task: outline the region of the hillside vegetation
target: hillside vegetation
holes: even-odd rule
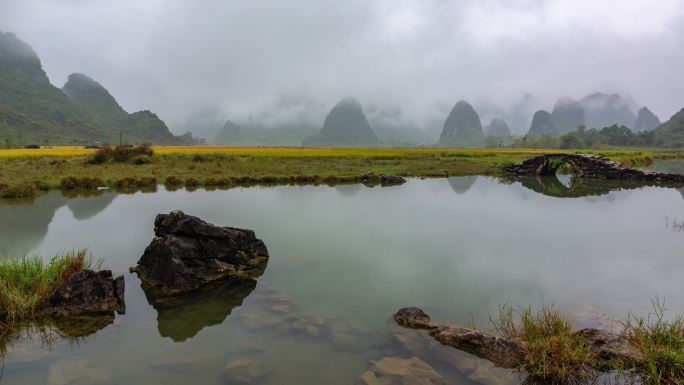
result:
[[[154,114],[149,111],[143,111],[130,114],[123,110],[105,88],[85,75],[79,74],[71,75],[63,91],[51,84],[43,68],[39,57],[31,47],[11,33],[0,32],[0,147],[15,147],[30,144],[85,144],[91,142],[103,142],[118,143],[123,140],[129,143],[182,144],[184,140],[172,135],[164,123]]]

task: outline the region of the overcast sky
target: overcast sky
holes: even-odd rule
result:
[[[0,30],[14,32],[37,51],[53,84],[61,87],[70,72],[84,72],[103,84],[129,112],[150,108],[173,126],[195,111],[218,106],[228,116],[260,115],[283,101],[305,100],[304,108],[325,105],[326,110],[338,99],[350,94],[359,97],[364,105],[400,106],[406,115],[418,122],[427,121],[461,98],[476,103],[486,101],[505,107],[518,102],[526,92],[534,95],[540,107],[550,109],[557,97],[567,94],[579,98],[592,91],[618,91],[631,95],[638,103],[651,107],[664,121],[684,106],[684,1],[674,0],[451,0],[199,0],[0,0]]]

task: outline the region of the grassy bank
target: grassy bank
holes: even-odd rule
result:
[[[92,268],[92,262],[86,250],[55,256],[47,262],[37,256],[12,257],[0,260],[0,336],[18,322],[31,319],[34,315],[46,302],[71,274],[87,269]]]
[[[601,358],[584,344],[584,339],[577,334],[568,316],[549,305],[544,305],[535,311],[530,308],[516,310],[509,306],[502,307],[498,318],[492,320],[495,330],[507,338],[517,342],[526,348],[527,354],[521,368],[533,378],[540,379],[545,383],[559,384],[578,383],[591,383],[592,376],[601,371],[612,371],[629,383],[638,383],[648,385],[671,385],[684,383],[684,318],[665,319],[663,305],[654,301],[654,312],[646,317],[629,316],[622,324],[623,328],[621,335],[635,353],[636,362],[622,362],[611,360],[606,368],[606,360]]]
[[[126,162],[105,162],[94,165],[95,150],[72,147],[34,149],[0,150],[0,197],[12,198],[34,196],[38,191],[59,188],[90,188],[98,186],[121,187],[142,187],[164,183],[193,187],[232,184],[309,183],[332,183],[350,181],[366,172],[414,177],[437,177],[467,175],[494,175],[499,173],[502,166],[518,162],[533,156],[561,150],[516,149],[372,148],[297,148],[155,147],[152,156],[142,155]],[[684,152],[645,150],[611,150],[599,152],[610,158],[630,165],[645,164],[657,158],[684,158]]]

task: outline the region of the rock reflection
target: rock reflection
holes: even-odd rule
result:
[[[231,313],[236,308],[241,306],[246,297],[250,295],[256,287],[256,280],[247,280],[233,281],[227,280],[222,282],[199,289],[186,295],[171,297],[156,296],[154,291],[143,288],[148,301],[157,312],[158,331],[162,337],[168,337],[177,342],[181,342],[193,337],[200,331],[206,327],[221,324]]]

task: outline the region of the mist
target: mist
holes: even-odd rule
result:
[[[84,72],[106,86],[127,111],[150,109],[166,121],[173,131],[194,114],[210,110],[219,118],[240,121],[257,120],[264,124],[283,120],[319,122],[336,101],[350,94],[359,98],[366,109],[400,110],[403,118],[426,130],[435,130],[457,100],[469,100],[481,114],[484,122],[501,115],[515,119],[538,108],[551,109],[556,99],[566,94],[578,99],[591,92],[620,92],[647,106],[664,121],[684,106],[684,75],[684,3],[676,0],[582,1],[412,0],[347,1],[307,0],[288,2],[274,0],[244,1],[118,0],[59,0],[43,1],[3,0],[0,6],[0,30],[13,32],[36,50],[52,83],[60,88],[72,72]]]

